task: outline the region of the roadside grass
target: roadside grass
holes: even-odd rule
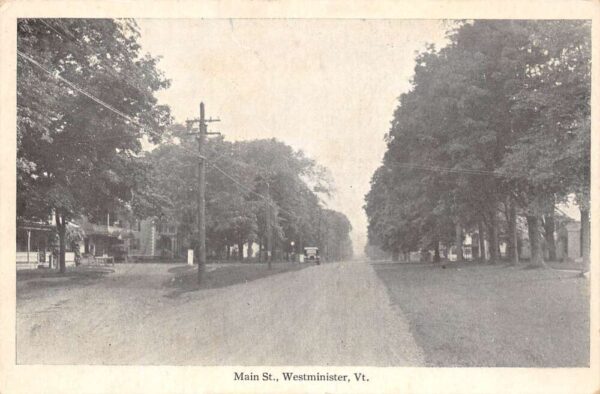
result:
[[[88,285],[103,277],[116,271],[106,266],[96,265],[91,266],[82,265],[74,267],[68,267],[66,272],[62,274],[56,269],[42,268],[16,271],[17,294],[21,295],[29,290],[37,290],[46,288],[65,287],[75,287]]]
[[[373,267],[387,288],[393,304],[401,309],[408,320],[412,334],[424,352],[427,366],[437,367],[589,367],[589,280],[575,273],[545,269],[526,269],[520,266],[495,265],[474,263],[452,263],[430,264],[374,263]]]
[[[197,266],[185,266],[173,267],[168,271],[175,276],[164,282],[164,286],[174,290],[167,297],[174,298],[186,293],[199,290],[219,288],[252,281],[260,279],[269,276],[287,272],[296,271],[310,266],[312,264],[306,264],[284,262],[280,263],[273,263],[271,269],[269,270],[266,263],[241,263],[228,265],[218,266],[214,269],[205,271],[201,285],[197,284]]]
[[[92,285],[101,281],[105,287],[118,288],[146,288],[165,289],[169,292],[166,297],[174,298],[184,293],[201,290],[225,287],[240,283],[254,281],[268,276],[301,269],[312,265],[305,264],[282,262],[273,262],[271,271],[265,263],[247,263],[234,262],[230,263],[208,264],[201,286],[197,284],[197,266],[190,266],[178,263],[167,269],[163,264],[119,264],[110,267],[99,265],[82,265],[75,267],[68,267],[67,272],[62,274],[56,269],[17,270],[17,298],[24,300],[38,295],[42,292],[64,290]],[[105,277],[109,281],[102,281]]]

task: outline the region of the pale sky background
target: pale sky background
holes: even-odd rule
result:
[[[222,132],[228,140],[244,140],[274,137],[298,149],[329,169],[335,181],[336,192],[327,205],[348,215],[353,227],[352,237],[355,255],[362,256],[366,240],[367,218],[362,208],[372,174],[380,164],[386,147],[383,138],[389,127],[399,95],[409,89],[414,67],[415,51],[424,49],[427,42],[439,47],[445,45],[446,23],[434,20],[355,20],[225,19],[221,20],[183,19],[140,19],[139,23],[143,50],[162,57],[159,66],[173,82],[169,89],[158,94],[160,102],[169,105],[177,123],[198,116],[198,105],[201,100],[205,102],[207,116],[219,117],[221,122],[212,126],[213,130]]]

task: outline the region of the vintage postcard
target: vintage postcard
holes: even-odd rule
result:
[[[596,150],[597,94],[592,82],[597,79],[598,3],[582,1],[482,2],[467,1],[405,2],[363,2],[229,1],[177,2],[7,1],[0,6],[2,127],[1,289],[2,323],[0,378],[2,393],[127,393],[134,392],[237,393],[464,393],[469,392],[590,393],[599,391],[597,172]]]

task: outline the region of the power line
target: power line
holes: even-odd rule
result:
[[[78,91],[100,104],[142,128],[144,130],[160,139],[161,135],[150,128],[141,124],[141,123],[118,110],[99,99],[77,87],[72,83],[59,75],[56,71],[53,73],[43,67],[40,63],[29,57],[29,60],[52,76],[61,80]],[[92,51],[89,47],[68,31],[70,30],[66,27],[58,20],[52,20],[61,27],[64,33],[68,35],[71,40],[80,48],[87,52],[91,57],[97,57],[97,54]],[[139,86],[126,78],[119,76],[111,69],[106,67],[102,69],[113,77],[131,87],[140,91],[145,91],[146,89]],[[65,36],[48,23],[42,18],[37,18],[40,22],[57,34],[61,38],[65,39]],[[23,56],[27,56],[22,53],[20,54]]]
[[[97,54],[92,51],[87,44],[81,42],[79,39],[69,32],[68,28],[63,25],[60,21],[54,19],[54,22],[60,26],[65,34],[67,34],[72,42],[73,42],[80,48],[87,52],[91,56],[97,58]],[[65,39],[65,36],[48,23],[42,18],[38,18],[39,21],[50,29],[57,34],[61,38]],[[127,79],[123,79],[124,83],[129,86],[140,91],[145,91],[146,89],[140,86],[132,81],[128,81]],[[103,71],[105,71],[118,80],[122,80],[122,77],[118,75],[110,68],[103,68]]]
[[[55,71],[54,72],[45,67],[37,61],[19,50],[17,50],[17,54],[30,62],[52,77],[66,84],[70,87],[107,109],[139,127],[144,131],[155,136],[155,137],[160,138],[161,134],[142,124],[128,115],[122,112],[80,87],[63,77],[59,75],[59,73]],[[204,158],[199,156],[197,152],[192,151],[182,146],[182,149],[199,158]]]
[[[51,19],[62,28],[64,33],[68,35],[71,38],[76,41],[79,41],[59,19]],[[43,21],[45,20],[40,18],[40,19],[38,20]]]
[[[287,213],[293,217],[296,215],[272,202],[272,200],[251,189],[244,185],[232,176],[222,169],[215,164],[209,161],[208,164],[210,165],[237,185],[240,188],[246,191],[251,194],[256,196],[268,202],[271,207],[275,208],[279,211]]]
[[[116,113],[150,133],[154,133],[154,131],[146,128],[138,122],[130,117],[72,83],[56,73],[51,72],[45,68],[38,62],[17,50],[18,54],[30,61],[54,77],[66,83],[73,88],[99,104]],[[201,159],[205,159],[209,164],[222,173],[239,186],[245,190],[264,199],[265,197],[245,187],[231,176],[201,155],[182,146],[183,150]],[[66,27],[59,21],[55,21],[63,30],[79,47],[83,49],[92,56],[96,56],[96,54],[78,39],[70,33]],[[64,39],[64,35],[62,34],[42,18],[36,18],[43,24],[50,29],[60,37]],[[110,68],[103,69],[117,79],[121,79],[113,73]],[[128,80],[124,79],[126,84],[139,90],[145,90],[137,86],[130,84]],[[255,166],[265,173],[270,171],[258,165]],[[292,213],[280,207],[277,207],[280,210],[294,216]],[[234,159],[236,163],[246,165],[248,163],[243,163]],[[208,147],[216,154],[218,154],[212,147]],[[160,137],[157,132],[153,135]],[[275,207],[277,206],[271,202],[268,202]]]
[[[146,128],[136,120],[115,108],[98,98],[84,90],[68,80],[61,76],[57,72],[53,72],[46,68],[41,64],[29,56],[22,52],[17,49],[17,54],[23,58],[27,60],[41,69],[49,75],[63,82],[75,90],[104,107],[120,116],[130,122],[144,129]]]
[[[266,168],[255,163],[253,163],[252,166],[257,167],[264,174],[272,173],[272,170]],[[276,204],[272,204],[272,207],[276,207],[280,211],[287,213],[291,216],[295,216],[295,214],[281,207]],[[249,163],[234,159],[230,158],[230,160],[234,163],[245,167],[249,165]],[[259,193],[253,191],[246,188],[248,192],[261,198],[265,199],[265,197]],[[215,154],[220,155],[213,147],[209,146],[207,147]],[[210,160],[206,160],[214,167],[217,165],[211,164]],[[220,154],[221,157],[225,154]],[[241,185],[242,187],[246,186]]]
[[[17,49],[17,54],[39,68],[52,77],[64,83],[93,101],[130,122],[138,126],[147,132],[159,137],[161,136],[155,131],[144,126],[144,125],[100,99],[58,74],[58,72],[54,72],[48,69],[31,57]],[[278,206],[264,196],[252,190],[245,186],[232,176],[213,163],[207,160],[209,164],[220,172],[241,188],[246,191],[264,200],[267,200],[272,207],[276,207],[280,211],[285,212],[294,217],[294,214]],[[181,145],[181,149],[200,159],[206,159],[196,152],[186,148],[185,146]]]
[[[143,132],[157,136],[160,139],[162,135],[149,128],[125,113],[121,111],[65,78],[61,76],[59,72],[51,70],[43,65],[27,54],[17,49],[17,55],[26,60],[40,69],[53,78],[64,83],[72,89],[119,116],[127,121],[141,128]],[[293,213],[277,206],[270,197],[264,196],[245,186],[233,176],[222,169],[215,163],[209,163],[218,171],[229,179],[241,189],[264,200],[269,208],[274,207],[280,211],[288,213],[292,217],[296,217]],[[200,159],[201,167],[201,177],[204,176],[204,165],[207,161],[202,151],[198,153],[192,151],[181,145],[182,150],[192,154]],[[60,32],[44,20],[39,19],[39,21],[63,39],[65,38]],[[98,56],[78,41],[73,35],[69,34],[70,37],[91,56]],[[201,131],[206,135],[206,126],[203,115],[203,106],[201,103],[201,130],[203,126],[205,128]],[[117,80],[121,82],[121,78],[115,75],[109,67],[103,69]],[[200,268],[205,258],[200,258],[201,262],[199,265],[199,281],[201,272]],[[203,193],[200,193],[202,200],[202,211],[204,208]],[[204,184],[204,179],[201,178],[201,190]],[[204,236],[201,236],[201,246],[204,242]],[[204,245],[201,248],[202,256],[204,253]],[[123,78],[125,83],[129,84],[127,78]],[[134,88],[144,91],[139,86]],[[109,140],[113,138],[108,137],[103,140]],[[65,27],[61,25],[64,30],[67,31]],[[113,139],[121,139],[117,137]],[[82,144],[85,142],[78,142]]]
[[[64,36],[59,32],[56,29],[46,22],[45,21],[45,20],[40,18],[39,21],[53,31],[58,35],[62,37]]]
[[[56,72],[51,71],[29,56],[17,50],[18,55],[31,62],[53,77],[65,83],[77,91],[99,104],[127,120],[128,121],[137,125],[147,132],[160,138],[160,134],[146,127],[134,119],[115,108],[61,76]],[[196,152],[186,148],[181,144],[181,148],[185,151],[200,159],[204,159],[214,168],[220,172],[242,189],[268,202],[272,207],[276,208],[280,211],[287,213],[291,216],[296,216],[291,212],[286,210],[278,206],[264,196],[250,189],[215,164]],[[92,56],[97,56],[86,45],[81,43],[76,37],[72,35],[64,25],[59,21],[55,21],[64,31],[79,47],[83,49]],[[64,39],[64,35],[48,23],[43,18],[38,18],[39,21],[59,36]],[[126,78],[122,80],[131,87],[137,88],[139,90],[145,90],[137,86],[132,85]],[[103,69],[117,79],[122,79],[115,75],[110,68]],[[260,170],[266,173],[271,171],[261,166],[255,164]],[[232,160],[239,164],[246,165],[249,163],[243,163],[238,160]],[[211,147],[209,148],[216,154],[219,154]],[[113,138],[107,138],[104,140],[112,140]],[[80,144],[86,144],[83,142],[76,142]],[[113,139],[119,139],[118,136]]]
[[[473,175],[492,176],[503,177],[503,175],[493,171],[478,170],[472,169],[463,169],[451,168],[436,166],[430,166],[421,164],[409,163],[393,163],[392,166],[409,169],[416,169],[427,170],[436,172],[440,172],[457,173]]]

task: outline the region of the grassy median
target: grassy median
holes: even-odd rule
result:
[[[240,283],[249,282],[269,276],[286,272],[295,271],[309,266],[312,264],[306,264],[283,262],[272,263],[272,268],[269,270],[266,263],[241,263],[225,264],[207,267],[201,284],[197,284],[197,266],[182,266],[174,267],[168,271],[174,275],[169,280],[164,283],[165,286],[174,290],[169,297],[176,297],[186,292],[225,287]]]
[[[69,267],[66,273],[62,274],[53,269],[47,269],[25,270],[17,272],[17,295],[18,299],[34,297],[49,291],[53,292],[96,285],[101,286],[108,286],[113,288],[126,287],[152,288],[158,291],[168,291],[168,297],[174,298],[187,292],[219,288],[256,280],[273,275],[301,269],[312,265],[286,262],[274,262],[269,270],[266,263],[230,263],[208,264],[201,284],[197,284],[197,266],[189,266],[181,263],[165,264],[148,263],[126,264],[116,264],[112,266],[94,265],[83,265],[76,267]]]
[[[427,365],[437,367],[584,367],[589,366],[589,280],[573,272],[471,263],[422,264],[376,263],[373,267],[387,287],[393,303],[401,309],[408,319],[413,336],[424,351]]]

